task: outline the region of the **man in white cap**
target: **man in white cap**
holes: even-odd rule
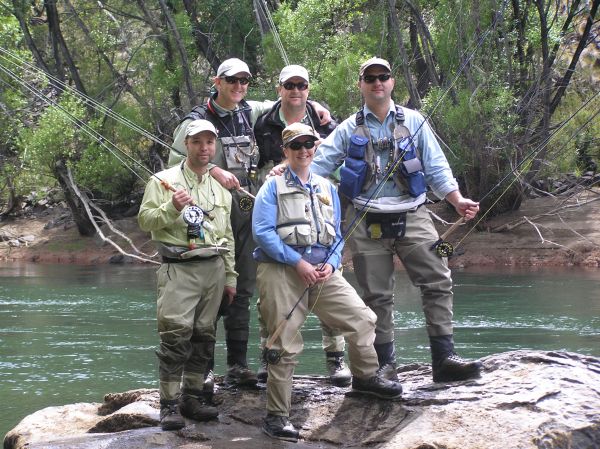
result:
[[[258,193],[253,214],[253,234],[258,247],[253,254],[258,262],[257,285],[261,299],[259,311],[274,342],[270,349],[278,354],[268,363],[267,402],[267,413],[262,430],[272,438],[296,442],[299,434],[289,419],[294,368],[304,344],[299,330],[309,313],[313,312],[330,328],[338,329],[348,341],[353,391],[385,399],[395,399],[401,397],[402,389],[400,383],[386,379],[378,375],[377,355],[373,346],[376,316],[365,304],[339,271],[343,244],[340,227],[341,211],[336,189],[328,180],[311,172],[310,166],[319,136],[307,125],[295,122],[282,131],[283,148],[288,164],[283,176],[269,177]],[[276,330],[285,316],[284,328],[277,336]]]
[[[251,230],[251,219],[253,198],[239,188],[254,195],[258,190],[256,173],[259,156],[254,137],[253,126],[257,117],[273,105],[272,101],[258,102],[245,100],[251,76],[249,66],[238,58],[226,59],[218,68],[214,83],[217,92],[203,105],[194,107],[190,113],[184,118],[174,133],[174,147],[176,151],[171,151],[169,159],[170,166],[178,162],[185,149],[183,145],[184,131],[189,121],[196,119],[205,119],[213,123],[218,132],[217,148],[213,163],[209,168],[213,177],[225,188],[232,189],[232,213],[231,217],[236,249],[235,257],[238,276],[236,297],[229,303],[223,303],[219,315],[224,316],[225,335],[227,351],[227,372],[225,378],[226,383],[244,386],[254,386],[257,382],[256,374],[247,366],[247,350],[250,314],[249,305],[255,289],[256,275],[256,265],[252,258],[253,244]],[[207,376],[207,389],[211,388],[211,372]],[[330,114],[317,104],[312,103],[328,116]]]
[[[203,394],[204,375],[213,355],[215,342],[215,320],[222,300],[231,301],[236,293],[236,273],[234,269],[234,243],[230,219],[232,197],[229,191],[221,186],[209,173],[208,166],[216,151],[217,132],[213,124],[205,120],[193,120],[186,126],[184,142],[188,156],[182,163],[158,173],[150,179],[146,187],[138,216],[139,225],[145,231],[149,231],[162,257],[162,263],[157,273],[158,294],[157,307],[157,318],[160,346],[157,352],[159,363],[160,422],[163,430],[176,430],[186,426],[182,416],[199,421],[206,421],[217,417],[218,410],[208,403]],[[175,190],[167,189],[166,184]]]
[[[455,178],[431,128],[419,112],[396,105],[392,99],[394,80],[389,62],[380,58],[371,58],[360,65],[358,85],[365,103],[363,108],[340,124],[319,146],[312,165],[313,172],[323,176],[331,174],[343,163],[339,189],[354,205],[348,208],[346,221],[353,230],[349,237],[356,277],[366,303],[377,315],[375,347],[383,375],[397,380],[394,341],[394,253],[399,257],[412,282],[421,289],[422,302],[432,355],[433,381],[440,382],[469,379],[480,375],[481,362],[461,359],[454,351],[452,312],[453,304],[452,281],[446,257],[440,257],[431,248],[438,240],[438,235],[425,205],[428,186],[440,198],[445,198],[465,219],[472,219],[479,211],[479,204],[461,195]]]
[[[329,124],[321,125],[317,114],[311,104],[307,102],[310,89],[308,71],[302,65],[288,65],[281,70],[278,81],[277,92],[280,98],[271,109],[259,117],[254,128],[260,155],[259,165],[262,184],[265,175],[273,166],[282,162],[285,158],[282,142],[282,132],[286,126],[296,123],[303,123],[309,126],[318,134],[320,138],[324,138],[332,132],[338,124],[332,120]],[[326,365],[330,380],[335,386],[346,386],[350,384],[351,378],[350,370],[346,367],[344,359],[345,342],[340,333],[321,323],[323,337],[322,342],[326,357]],[[260,381],[266,381],[268,374],[264,357],[257,374]],[[265,344],[268,337],[261,323],[261,348]]]

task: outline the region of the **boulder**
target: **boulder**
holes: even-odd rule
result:
[[[301,431],[300,443],[275,442],[261,432],[262,419],[265,413],[265,389],[247,390],[228,389],[220,381],[214,399],[220,411],[219,421],[200,423],[188,420],[186,428],[175,432],[162,432],[158,424],[158,394],[156,390],[137,390],[106,395],[103,404],[78,404],[43,409],[25,418],[5,436],[4,449],[97,449],[102,448],[121,449],[182,448],[189,449],[328,448],[349,448],[372,447],[384,449],[600,449],[600,358],[565,352],[515,351],[482,358],[485,370],[481,378],[464,382],[432,383],[430,365],[414,364],[398,368],[405,392],[401,401],[386,401],[353,394],[350,389],[332,387],[323,376],[295,376],[291,420]]]

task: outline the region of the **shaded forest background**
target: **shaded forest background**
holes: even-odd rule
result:
[[[484,213],[492,215],[516,209],[528,192],[551,189],[546,180],[561,173],[581,173],[593,169],[600,158],[600,43],[597,0],[580,1],[374,0],[223,1],[63,0],[0,0],[0,218],[17,214],[25,201],[41,200],[49,191],[57,191],[67,201],[81,235],[94,235],[98,222],[128,209],[135,210],[148,175],[165,167],[173,130],[191,107],[204,101],[210,93],[215,70],[224,59],[237,56],[248,63],[254,75],[247,97],[254,100],[275,99],[274,88],[280,69],[289,62],[306,66],[311,75],[311,98],[327,105],[335,116],[343,119],[360,107],[361,99],[356,87],[358,66],[367,58],[377,54],[391,61],[396,79],[395,101],[420,110],[430,119],[466,195],[482,201]]]

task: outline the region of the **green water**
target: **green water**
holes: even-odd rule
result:
[[[0,264],[0,428],[1,437],[25,416],[44,407],[79,402],[101,402],[104,393],[156,387],[155,277],[153,268],[134,266],[111,266],[83,267],[29,264]],[[600,271],[563,270],[547,271],[530,271],[521,269],[509,271],[454,271],[456,346],[461,355],[475,357],[516,349],[566,350],[600,357]],[[412,287],[403,273],[397,273],[396,349],[399,362],[428,361],[429,354],[418,292]],[[310,317],[302,330],[306,346],[296,373],[325,373],[319,326],[315,317]],[[249,362],[255,368],[258,363],[258,342],[255,311],[253,307]],[[220,325],[216,365],[217,372],[223,373],[224,358],[223,333]]]

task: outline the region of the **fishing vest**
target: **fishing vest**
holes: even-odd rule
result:
[[[255,176],[255,172],[258,162],[259,155],[251,123],[251,107],[245,100],[241,101],[237,110],[224,116],[220,116],[214,106],[214,97],[211,97],[206,104],[194,107],[181,121],[203,119],[210,121],[218,131],[218,152],[213,161],[222,168],[234,174],[243,185],[247,185],[244,181]]]
[[[409,130],[404,124],[405,117],[401,106],[395,105],[395,123],[392,137],[373,142],[368,127],[365,123],[364,109],[359,110],[356,115],[356,127],[351,135],[346,158],[340,172],[340,192],[352,199],[369,190],[377,180],[377,176],[390,177],[401,191],[406,192],[415,199],[427,191],[420,155]],[[388,161],[385,167],[380,167],[378,163],[378,154],[388,152]]]
[[[331,195],[331,185],[325,178],[312,174],[310,192],[297,185],[290,171],[286,170],[283,175],[275,177],[277,193],[277,213],[276,232],[284,243],[291,246],[309,247],[318,243],[329,248],[333,244],[336,234],[334,219],[333,199]]]

